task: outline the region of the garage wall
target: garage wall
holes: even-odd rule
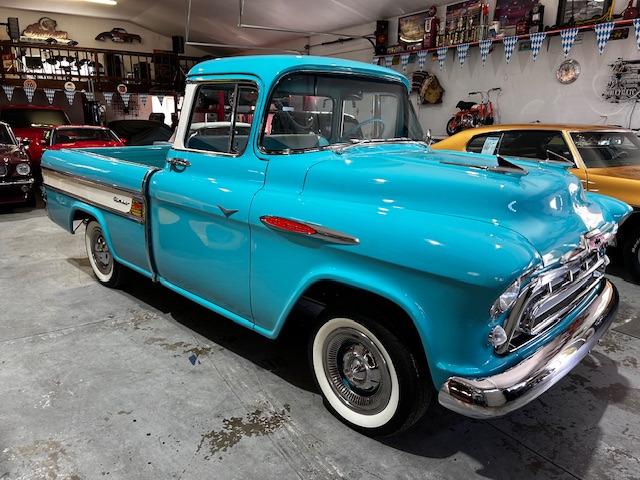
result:
[[[539,121],[544,122],[609,123],[640,128],[640,108],[636,109],[630,122],[632,104],[612,104],[602,100],[601,95],[610,75],[609,65],[619,57],[626,59],[639,59],[640,55],[635,43],[634,31],[631,27],[628,39],[609,42],[603,55],[597,55],[594,32],[584,32],[582,43],[574,45],[568,58],[576,59],[581,65],[582,74],[572,85],[561,85],[555,78],[556,69],[564,59],[561,49],[559,36],[551,38],[548,52],[546,39],[536,63],[530,59],[531,51],[515,51],[510,63],[506,63],[501,42],[496,43],[483,69],[479,56],[478,48],[471,48],[465,64],[460,69],[454,50],[450,48],[444,68],[439,70],[437,61],[427,60],[426,70],[436,74],[446,92],[441,105],[415,106],[424,129],[430,127],[434,135],[445,135],[446,122],[456,110],[454,105],[460,100],[470,100],[466,93],[473,90],[486,90],[493,87],[501,87],[503,91],[497,102],[499,119],[502,123]],[[310,53],[314,55],[326,55],[371,62],[373,49],[367,40],[355,40],[341,44],[326,46],[312,46]],[[315,36],[308,39],[277,45],[282,48],[294,48],[302,50],[307,42],[312,45],[336,39],[335,37]],[[545,14],[545,24],[554,25],[558,2],[545,2],[547,6]],[[371,34],[375,29],[375,22],[344,30],[352,34]],[[390,19],[390,44],[394,44],[397,31],[397,17]],[[407,71],[408,75],[417,68],[417,64],[409,64]],[[443,19],[445,7],[440,7],[439,17]],[[626,2],[622,2],[618,10],[626,8]],[[398,64],[393,69],[402,70]]]
[[[172,42],[171,37],[162,35],[134,24],[123,21],[63,14],[56,13],[38,12],[0,7],[0,19],[5,22],[7,17],[18,17],[21,31],[25,29],[29,24],[36,23],[41,17],[48,16],[56,21],[58,30],[69,32],[69,37],[79,42],[79,47],[121,50],[151,53],[154,49],[159,50],[172,50]],[[116,27],[124,28],[127,32],[141,35],[142,43],[121,44],[109,41],[103,42],[94,40],[96,36],[103,31],[108,31]],[[203,51],[186,45],[186,55],[200,56],[206,54]],[[0,30],[0,40],[8,39],[6,30],[3,26]]]

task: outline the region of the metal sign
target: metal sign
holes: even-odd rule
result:
[[[37,89],[37,84],[35,80],[31,79],[28,79],[23,82],[23,88],[26,89],[30,89],[34,90]]]
[[[602,95],[604,99],[612,103],[618,103],[632,100],[636,100],[640,92],[640,60],[624,60],[619,57],[616,62],[610,65],[612,71],[610,79]]]
[[[122,95],[123,94],[127,93],[128,89],[126,85],[121,83],[116,88],[118,93]]]
[[[67,92],[75,92],[76,88],[76,86],[74,82],[69,81],[64,84],[64,90]]]

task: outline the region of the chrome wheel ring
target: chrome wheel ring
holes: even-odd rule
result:
[[[91,253],[96,267],[102,274],[107,275],[113,270],[113,258],[110,252],[101,230],[96,229],[92,232],[91,239]]]
[[[325,375],[331,388],[340,401],[356,413],[367,415],[375,415],[386,408],[391,398],[392,384],[389,368],[382,353],[373,340],[364,333],[354,328],[342,327],[333,331],[326,337],[322,349],[323,366]]]

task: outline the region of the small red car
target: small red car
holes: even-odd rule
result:
[[[0,122],[0,205],[11,204],[26,203],[33,204],[35,200],[33,192],[34,179],[30,160],[23,147],[17,140],[9,125],[5,123]]]
[[[42,148],[52,150],[79,148],[116,147],[121,147],[126,145],[126,140],[119,138],[113,131],[108,128],[100,126],[65,125],[52,128],[45,133]]]
[[[12,129],[18,140],[23,144],[33,163],[34,173],[38,179],[40,175],[40,161],[42,154],[42,143],[45,132],[49,131],[52,126],[65,125],[71,124],[63,108],[48,106],[22,105],[5,105],[0,107],[0,121],[7,123]]]

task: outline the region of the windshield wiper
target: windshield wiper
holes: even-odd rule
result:
[[[430,148],[427,142],[416,140],[406,137],[396,137],[398,138],[374,139],[350,139],[350,144],[341,143],[333,144],[328,147],[336,153],[341,155],[346,150],[354,146],[365,145],[389,143],[410,143],[419,145]]]
[[[573,166],[574,164],[571,160],[564,156],[558,153],[548,149],[546,149],[546,151],[547,155],[551,154],[558,158],[560,158],[562,162]],[[548,161],[551,161],[551,159],[547,158]]]

